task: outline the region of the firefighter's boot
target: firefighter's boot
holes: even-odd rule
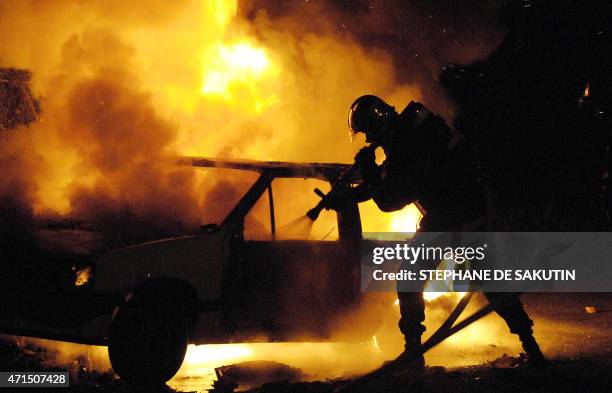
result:
[[[546,360],[541,350],[532,333],[528,332],[530,333],[520,334],[519,337],[526,355],[526,360],[527,366],[535,368],[543,368],[546,364]]]
[[[422,375],[425,370],[425,362],[421,346],[421,334],[416,335],[405,336],[405,349],[395,361],[397,367],[408,372],[416,377]]]

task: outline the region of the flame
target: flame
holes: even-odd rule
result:
[[[423,216],[421,212],[418,207],[414,204],[410,204],[401,210],[390,214],[389,221],[389,231],[394,232],[407,232],[412,233],[417,231],[418,225],[420,221]]]
[[[426,301],[430,302],[442,296],[452,298],[461,299],[465,294],[465,292],[445,292],[429,291],[425,291],[427,292],[423,292],[423,296]]]
[[[203,83],[200,91],[204,95],[218,95],[226,101],[245,107],[256,112],[260,112],[277,101],[278,97],[274,94],[265,95],[260,93],[262,85],[270,78],[278,74],[278,70],[272,63],[265,49],[257,47],[247,42],[240,42],[230,45],[218,45],[214,54],[205,56],[203,67]]]
[[[217,367],[233,364],[254,359],[254,348],[252,344],[244,344],[234,344],[188,345],[187,352],[184,361],[180,369],[174,377],[168,382],[171,387],[181,390],[199,390],[204,386],[210,387],[216,378],[214,370]]]
[[[590,85],[591,84],[587,83],[584,90],[583,97],[589,97],[590,93]]]
[[[269,64],[269,61],[264,50],[259,48],[254,47],[247,43],[240,43],[227,47],[220,46],[219,50],[219,57],[221,61],[222,70],[218,70],[205,72],[204,83],[201,90],[203,94],[212,93],[227,93],[228,85],[234,80],[246,79],[250,76],[258,77],[265,71]]]
[[[237,5],[237,1],[233,0],[208,0],[207,5],[210,12],[213,16],[214,20],[219,27],[223,27],[227,26],[230,21],[235,17],[238,8]]]
[[[456,298],[457,300],[461,298],[465,295],[466,292],[448,292],[430,291],[427,291],[423,292],[423,297],[426,302],[430,302],[442,296],[452,298]],[[395,306],[399,306],[399,299],[397,299],[394,303]]]
[[[364,343],[322,343],[318,342],[284,343],[252,343],[209,345],[189,345],[184,363],[174,378],[168,382],[170,387],[181,390],[201,390],[203,386],[210,386],[216,378],[214,368],[254,360],[265,360],[278,362],[296,367],[308,374],[310,378],[330,378],[333,369],[340,376],[347,370],[368,370],[379,364],[381,352],[377,345],[377,338],[373,338]]]
[[[237,10],[237,1],[219,0],[209,0],[208,9],[217,25],[221,42],[214,43],[205,49],[202,58],[202,84],[200,88],[200,93],[205,96],[219,97],[231,105],[252,113],[259,113],[269,106],[278,101],[277,95],[271,92],[267,94],[265,88],[272,77],[278,75],[279,71],[277,66],[273,64],[266,49],[256,45],[248,36],[243,36],[229,43],[223,41],[224,37],[235,32],[231,22],[235,18]]]
[[[211,366],[221,364],[230,361],[235,362],[248,359],[253,356],[253,350],[249,344],[229,344],[207,345],[195,345],[189,345],[185,359],[185,363],[189,365],[189,367],[193,369],[194,367],[211,368]]]
[[[76,271],[75,286],[82,286],[90,282],[92,272],[90,267],[86,267]]]

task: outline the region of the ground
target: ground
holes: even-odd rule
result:
[[[431,366],[424,377],[416,381],[400,376],[381,378],[354,391],[373,393],[428,392],[434,393],[489,392],[608,392],[612,391],[612,294],[524,294],[523,299],[526,307],[536,324],[536,332],[546,353],[550,354],[550,365],[543,370],[532,370],[525,367],[512,367],[510,359],[504,357],[477,365],[444,368]],[[78,375],[79,381],[63,392],[174,392],[170,387],[139,387],[127,386],[112,375],[80,369],[72,369],[70,364],[53,368],[45,366],[45,351],[35,347],[18,348],[12,338],[5,337],[0,347],[0,370],[69,370],[74,377]],[[347,384],[351,379],[350,374],[338,379],[318,381],[296,382],[294,377],[301,373],[286,367],[275,369],[283,371],[270,378],[283,379],[285,374],[295,381],[266,382],[263,378],[261,386],[250,389],[251,393],[268,393],[331,392]],[[178,387],[178,391],[205,391],[209,387],[192,385],[187,388]],[[585,306],[595,306],[596,312],[592,314],[586,312]],[[238,383],[242,382],[239,373],[235,375]],[[219,389],[215,392],[230,392]],[[19,393],[25,390],[15,389]]]

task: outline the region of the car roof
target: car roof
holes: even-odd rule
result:
[[[330,163],[301,163],[236,159],[225,159],[202,157],[184,156],[179,159],[179,164],[200,167],[220,168],[252,171],[267,175],[276,178],[313,178],[328,181],[332,181],[349,168],[350,164]]]

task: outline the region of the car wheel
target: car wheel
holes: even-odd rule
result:
[[[184,317],[169,305],[150,302],[126,302],[116,313],[109,331],[109,358],[114,371],[123,379],[130,382],[150,384],[162,384],[169,380],[179,369],[184,359],[188,343],[188,327]]]

